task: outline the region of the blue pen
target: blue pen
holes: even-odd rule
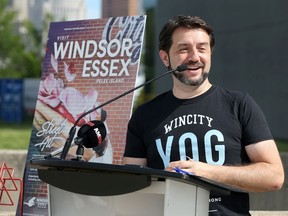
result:
[[[173,169],[178,173],[185,175],[193,175],[193,174],[185,171],[179,168],[175,167]]]

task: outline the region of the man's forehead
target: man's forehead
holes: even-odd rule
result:
[[[192,40],[194,43],[205,44],[209,44],[210,42],[210,38],[208,34],[205,30],[199,28],[195,29],[192,29],[180,28],[175,30],[172,36],[172,42],[176,45],[181,45],[190,44]]]

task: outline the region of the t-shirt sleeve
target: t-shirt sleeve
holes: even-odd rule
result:
[[[126,139],[126,144],[124,153],[124,157],[147,158],[146,157],[146,151],[144,143],[141,137],[141,129],[140,114],[139,110],[136,110],[129,121],[127,130]]]
[[[249,94],[245,94],[244,98],[240,104],[240,111],[239,116],[242,127],[242,141],[245,146],[251,144],[252,144],[266,140],[273,139],[268,123],[264,114],[262,110],[256,102]]]

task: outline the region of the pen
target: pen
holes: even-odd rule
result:
[[[173,169],[178,173],[185,175],[192,175],[192,173],[187,172],[179,168],[175,167]]]

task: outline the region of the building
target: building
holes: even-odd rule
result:
[[[142,1],[140,0],[120,0],[122,1],[116,0],[102,0],[102,16],[103,18],[108,17],[127,16],[132,16],[141,14],[141,9]]]
[[[72,0],[74,1],[68,0],[60,0],[62,1],[56,0],[52,0],[52,9],[51,13],[56,21],[67,20],[67,21],[74,20],[78,20],[85,19],[86,17],[86,0]]]
[[[38,31],[43,31],[44,23],[47,22],[48,16],[51,16],[51,20],[56,21],[86,19],[86,0],[72,0],[74,1],[66,0],[60,0],[62,1],[54,0],[9,0],[8,4],[10,9],[14,10],[18,13],[17,18],[18,22],[20,23],[25,20],[30,20]],[[22,29],[18,29],[20,33],[25,33]]]

